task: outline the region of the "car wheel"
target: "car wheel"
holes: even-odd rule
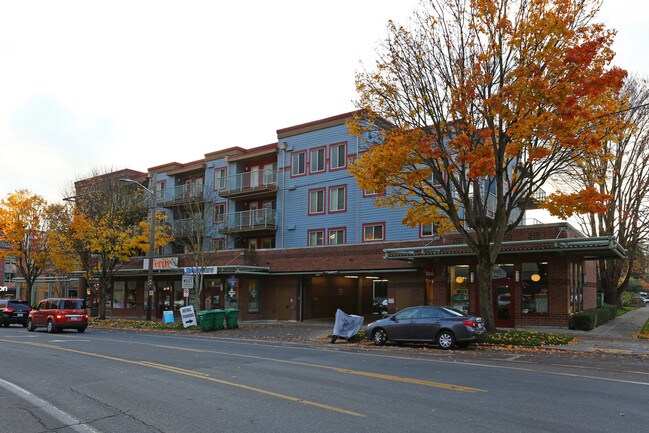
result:
[[[377,329],[374,333],[372,337],[373,341],[376,346],[383,346],[387,341],[387,335],[385,331],[381,329]]]
[[[451,331],[444,330],[439,333],[437,337],[437,343],[441,349],[447,350],[453,348],[455,345],[455,337]]]
[[[50,318],[47,323],[47,332],[49,333],[53,333],[57,330],[54,327],[52,320]]]
[[[26,322],[21,325],[25,328],[26,326],[27,328],[27,323]]]
[[[27,324],[27,331],[32,332],[35,330],[32,319],[28,319]]]
[[[86,328],[84,327],[82,328],[78,328],[77,331],[78,333],[82,333],[85,332]]]

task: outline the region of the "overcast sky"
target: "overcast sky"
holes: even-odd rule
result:
[[[59,201],[73,180],[87,175],[93,168],[130,168],[142,171],[167,162],[188,162],[203,158],[205,153],[232,146],[253,147],[275,142],[278,129],[354,110],[354,73],[364,65],[371,68],[377,42],[385,36],[388,18],[403,23],[417,5],[418,0],[330,0],[324,3],[306,0],[253,0],[245,1],[189,0],[65,1],[0,0],[0,198],[19,188],[26,188],[52,201]],[[616,64],[642,76],[649,76],[649,62],[646,50],[649,43],[649,4],[642,0],[605,0],[601,20],[618,31]]]

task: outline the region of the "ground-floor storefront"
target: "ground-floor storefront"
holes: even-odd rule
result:
[[[337,309],[364,316],[393,312],[412,305],[449,305],[471,314],[480,315],[480,299],[490,299],[497,327],[552,326],[567,327],[571,313],[595,308],[597,304],[595,259],[605,257],[623,257],[624,253],[612,238],[585,238],[565,223],[520,227],[504,243],[496,265],[491,269],[490,297],[480,297],[476,257],[456,233],[434,241],[375,243],[304,248],[226,251],[209,266],[202,269],[202,278],[188,278],[194,282],[188,287],[186,278],[197,275],[196,269],[183,262],[183,257],[161,258],[153,273],[151,316],[161,320],[166,311],[173,311],[178,320],[180,307],[192,304],[197,310],[239,308],[239,318],[244,321],[261,320],[299,321],[317,318],[333,318]],[[117,271],[105,303],[106,317],[145,318],[148,309],[147,274],[145,263],[134,260],[130,268]],[[88,305],[97,312],[96,300],[82,278],[79,283],[71,285],[68,295],[88,296]],[[37,291],[36,298],[45,297],[51,294]]]

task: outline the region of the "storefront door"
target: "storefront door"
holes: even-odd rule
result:
[[[163,312],[169,310],[173,310],[172,297],[172,292],[168,286],[164,288],[160,288],[156,290],[156,298],[154,302],[155,308],[155,317],[159,319],[163,319]]]
[[[498,281],[493,281],[492,289],[494,318],[496,327],[514,327],[514,312],[513,291],[513,287]]]

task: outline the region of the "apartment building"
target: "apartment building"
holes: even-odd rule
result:
[[[478,315],[479,303],[475,257],[457,232],[438,237],[433,225],[403,226],[404,209],[376,208],[373,192],[360,190],[349,170],[350,163],[362,152],[364,139],[350,134],[346,122],[355,113],[347,113],[277,130],[277,142],[248,149],[233,147],[206,154],[202,160],[185,163],[173,162],[148,169],[149,188],[155,192],[157,210],[166,212],[176,240],[155,254],[153,308],[156,317],[190,302],[202,309],[238,307],[242,320],[302,320],[334,316],[337,307],[352,314],[368,315],[418,304],[444,304]],[[567,326],[570,313],[596,307],[596,288],[593,259],[604,257],[623,257],[625,253],[612,238],[585,238],[567,223],[522,225],[508,237],[493,273],[493,295],[497,326],[551,325]],[[133,257],[115,279],[108,307],[112,316],[144,317],[147,257]],[[202,290],[183,287],[183,276],[199,272],[204,275]],[[192,256],[198,241],[205,256],[200,270]]]

